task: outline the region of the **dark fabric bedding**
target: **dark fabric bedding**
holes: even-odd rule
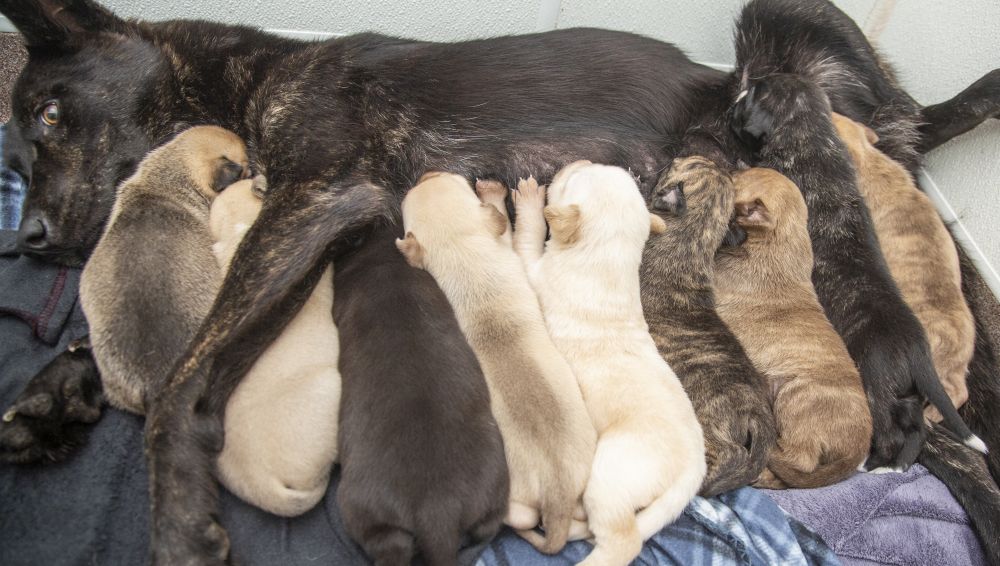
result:
[[[143,418],[107,408],[101,420],[93,427],[89,440],[64,462],[25,466],[0,464],[0,565],[142,564],[147,562],[149,520],[146,469],[142,444]],[[637,564],[735,564],[761,566],[773,563],[828,566],[838,563],[835,555],[819,537],[783,513],[773,502],[749,487],[711,500],[697,499],[677,522],[648,542]],[[74,340],[86,334],[86,325],[77,301],[78,270],[49,265],[12,253],[16,233],[0,230],[0,410],[9,406],[30,378]],[[347,537],[334,496],[339,479],[334,473],[326,498],[310,512],[289,520],[257,510],[223,490],[221,503],[222,521],[230,533],[234,562],[245,565],[302,564],[368,564],[362,550]],[[463,549],[460,564],[573,564],[590,550],[586,542],[573,543],[558,557],[544,557],[510,532],[503,532],[482,555],[483,547]]]

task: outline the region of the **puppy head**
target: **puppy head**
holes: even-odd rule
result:
[[[409,263],[415,267],[424,268],[429,255],[426,250],[452,244],[457,240],[472,238],[483,238],[496,241],[507,231],[507,220],[494,206],[481,202],[466,179],[456,174],[433,172],[424,175],[415,187],[408,192],[402,203],[402,214],[406,238],[397,241],[397,247],[406,256]]]
[[[774,170],[765,168],[751,168],[734,174],[735,190],[736,224],[745,230],[748,241],[760,240],[775,235],[785,235],[797,226],[804,226],[807,219],[807,209],[803,198],[797,186],[788,178]]]
[[[254,193],[254,181],[246,179],[232,184],[221,192],[212,203],[209,224],[212,236],[216,243],[213,248],[220,265],[227,265],[243,237],[258,216],[262,206],[262,200]]]
[[[875,150],[874,145],[879,139],[876,133],[869,127],[837,113],[832,113],[832,122],[839,136],[855,159],[868,153]]]
[[[201,192],[208,198],[214,198],[217,193],[238,180],[249,178],[249,162],[244,143],[236,134],[217,126],[198,126],[183,131],[163,148],[165,156],[186,167]]]
[[[579,242],[630,239],[641,248],[651,232],[662,232],[666,226],[660,217],[648,213],[634,177],[622,168],[585,162],[576,162],[566,167],[556,175],[548,190],[548,205],[545,209],[545,217],[549,224],[553,240],[564,245],[572,245]]]

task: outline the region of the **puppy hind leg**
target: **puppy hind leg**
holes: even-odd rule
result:
[[[515,250],[527,266],[541,260],[544,247],[547,228],[543,211],[545,204],[545,186],[539,186],[537,182],[532,176],[527,179],[520,179],[517,190],[513,197],[515,207],[517,223],[513,241]]]
[[[150,474],[152,564],[222,564],[228,553],[228,537],[217,521],[217,485],[213,478],[214,461],[223,443],[222,411],[236,384],[307,299],[322,274],[332,244],[343,244],[350,235],[387,212],[387,194],[369,184],[331,186],[323,181],[275,191],[239,247],[216,301],[186,354],[174,370],[167,389],[150,408],[146,429],[146,443]]]

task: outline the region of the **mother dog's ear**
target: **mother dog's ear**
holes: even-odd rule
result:
[[[85,33],[110,32],[122,32],[129,27],[127,23],[102,6],[90,0],[1,0],[0,5],[0,12],[9,19],[23,36],[28,47],[62,47],[71,45],[73,38]]]

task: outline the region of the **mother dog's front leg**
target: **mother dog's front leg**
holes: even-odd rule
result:
[[[226,401],[246,371],[302,305],[317,282],[330,255],[353,234],[389,211],[389,194],[366,182],[339,182],[334,185],[318,182],[273,188],[258,219],[238,249],[216,301],[185,356],[178,363],[161,398],[150,407],[147,421],[146,446],[150,478],[153,565],[223,564],[229,554],[228,538],[217,517],[217,487],[214,477],[215,460],[223,444],[222,420]]]

